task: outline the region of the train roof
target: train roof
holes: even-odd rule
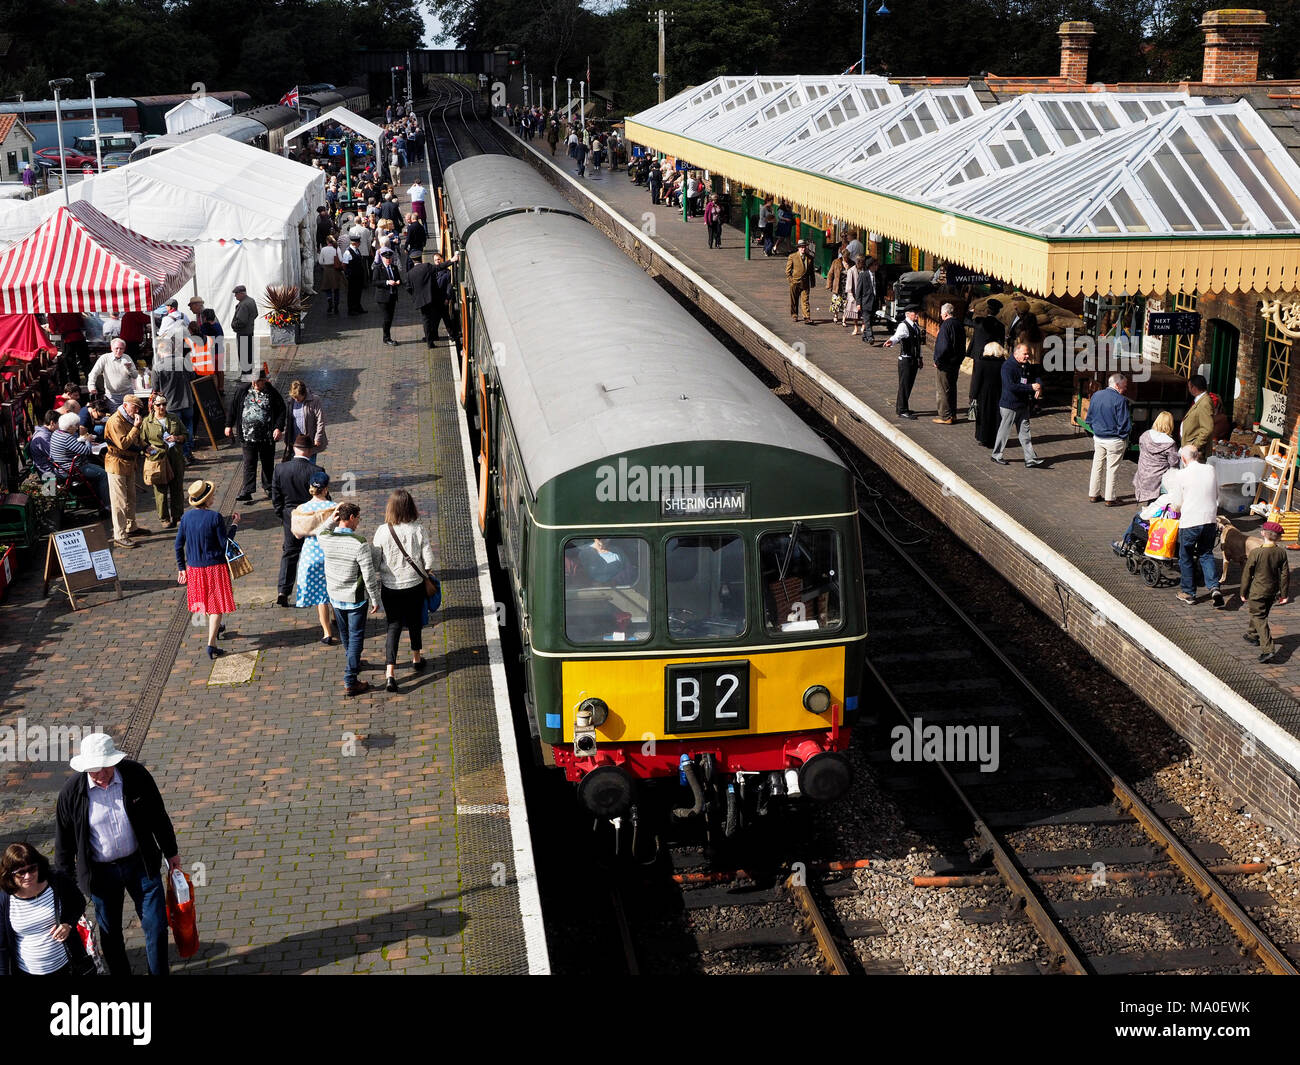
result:
[[[145,141],[135,149],[134,156],[139,157],[156,154],[182,144],[186,144],[212,134],[247,142],[267,133],[267,126],[258,120],[246,117],[246,112],[216,119],[191,128],[182,132],[162,135]]]
[[[493,342],[493,360],[530,484],[535,491],[554,478],[585,465],[645,449],[686,443],[730,441],[788,450],[843,467],[829,447],[677,303],[589,223],[567,215],[523,213],[504,216],[479,229],[466,243],[479,307]]]
[[[481,225],[499,216],[530,210],[552,211],[581,217],[581,212],[562,196],[556,188],[543,178],[528,164],[512,157],[484,154],[463,159],[448,167],[444,175],[444,194],[462,244]]]
[[[16,113],[21,115],[38,114],[48,111],[53,113],[55,100],[7,101],[0,105],[0,110],[6,113]],[[97,97],[93,104],[100,110],[134,108],[137,101],[131,98],[105,97]],[[91,98],[75,98],[61,97],[59,101],[60,111],[83,110],[90,110],[92,105]]]
[[[270,104],[256,107],[240,113],[239,117],[255,120],[261,123],[269,129],[274,129],[299,124],[302,120],[301,114],[294,108],[278,104]]]
[[[194,93],[177,93],[137,97],[132,101],[143,106],[154,107],[162,106],[169,107],[194,97]],[[220,91],[206,91],[206,95],[224,102],[238,101],[242,102],[251,100],[250,94],[241,90],[222,90]]]
[[[302,103],[323,109],[335,106],[368,94],[367,89],[357,86],[341,86],[332,90],[316,92],[300,97]]]

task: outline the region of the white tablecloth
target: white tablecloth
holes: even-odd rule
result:
[[[1264,479],[1265,463],[1262,458],[1248,458],[1232,459],[1211,455],[1206,460],[1208,464],[1215,467],[1219,484],[1242,484],[1248,482],[1255,484]]]

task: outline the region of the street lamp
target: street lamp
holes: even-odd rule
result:
[[[860,74],[864,75],[867,73],[865,63],[865,53],[866,33],[867,13],[870,0],[863,0],[862,31],[860,65]],[[891,13],[883,0],[875,13],[878,16],[888,15]]]
[[[70,205],[67,183],[67,163],[64,146],[61,120],[60,97],[60,90],[66,88],[72,84],[72,78],[66,78],[50,79],[49,84],[54,94],[55,103],[56,125],[60,156],[61,178],[66,206]]]
[[[102,172],[102,152],[100,140],[100,133],[97,120],[97,114],[95,82],[104,76],[104,72],[93,72],[86,75],[90,88],[92,107],[93,132],[95,144],[97,167],[97,172]]]

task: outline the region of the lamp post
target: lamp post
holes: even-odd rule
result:
[[[72,79],[67,77],[49,80],[49,84],[54,94],[55,103],[56,125],[60,156],[61,178],[66,206],[70,205],[70,199],[67,186],[67,164],[64,146],[61,120],[60,97],[60,90],[72,84]]]
[[[565,119],[567,124],[571,122],[572,94],[571,90],[572,86],[572,78],[566,78],[567,89],[566,108],[566,114]]]
[[[864,75],[867,73],[865,63],[865,51],[866,35],[867,13],[870,0],[863,0],[862,29],[860,63],[860,74]],[[890,15],[890,12],[885,2],[881,1],[880,7],[874,13],[878,16]]]
[[[90,88],[92,111],[93,133],[95,144],[97,167],[97,172],[102,172],[102,150],[100,140],[100,133],[97,120],[97,110],[95,85],[96,81],[104,76],[104,72],[93,72],[86,75]]]
[[[556,111],[556,103],[557,81],[558,79],[556,75],[552,75],[553,90],[552,93],[552,112]]]

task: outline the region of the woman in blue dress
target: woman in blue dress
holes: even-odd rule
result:
[[[298,608],[316,606],[323,634],[320,642],[328,647],[336,642],[331,629],[332,612],[326,587],[324,555],[314,532],[305,537],[298,565],[295,592],[295,603]],[[330,499],[328,473],[319,469],[309,480],[310,499],[294,509],[295,525],[301,522],[300,515],[313,515],[304,524],[318,529],[333,511],[336,505]]]

